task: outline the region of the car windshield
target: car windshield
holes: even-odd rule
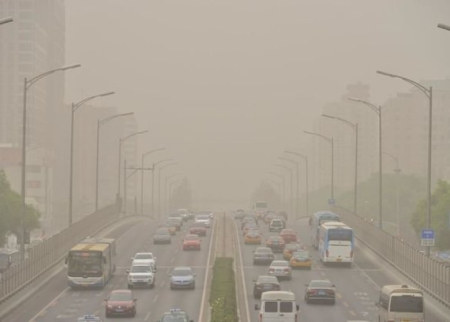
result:
[[[114,292],[113,294],[112,292],[109,298],[109,301],[130,301],[132,300],[132,296],[131,292]]]
[[[149,253],[145,254],[136,254],[135,259],[153,259],[153,255]]]
[[[312,288],[331,288],[333,287],[331,283],[332,282],[320,280],[315,280],[317,281],[311,281],[310,285],[308,285]]]
[[[188,322],[189,320],[189,318],[184,314],[167,314],[169,315],[165,315],[161,321],[162,322]]]
[[[271,266],[284,267],[288,267],[289,264],[285,261],[273,261],[271,265]]]
[[[259,276],[257,280],[257,284],[266,283],[273,283],[278,284],[278,281],[276,277],[274,276]]]
[[[308,252],[296,252],[292,255],[296,258],[309,258],[310,256]]]
[[[150,266],[132,266],[130,270],[130,273],[147,273],[151,272],[151,270]]]
[[[400,312],[404,313],[406,312],[419,313],[423,312],[423,297],[421,296],[403,295],[398,296],[396,295],[391,297],[390,310],[390,312]]]
[[[299,248],[299,245],[297,244],[287,244],[286,247],[286,249],[291,250],[295,250]]]
[[[170,234],[168,230],[166,229],[162,230],[159,230],[155,233],[158,235],[168,235]]]
[[[199,240],[199,237],[196,235],[187,235],[186,237],[185,235],[185,240]]]
[[[259,248],[254,252],[259,253],[272,253],[272,250],[269,248]]]
[[[100,277],[103,275],[102,268],[102,256],[94,257],[70,256],[68,262],[68,275],[72,277]]]
[[[192,271],[189,269],[177,269],[173,271],[172,275],[175,276],[190,276],[192,275]]]
[[[280,237],[276,236],[273,236],[269,237],[269,240],[271,241],[275,241],[277,242],[282,241],[284,240]]]

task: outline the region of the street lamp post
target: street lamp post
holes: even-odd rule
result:
[[[77,64],[51,70],[38,75],[31,79],[24,78],[23,106],[23,111],[22,146],[22,150],[21,152],[22,156],[21,179],[22,212],[21,222],[22,232],[22,236],[20,245],[21,259],[23,260],[25,257],[25,240],[26,230],[25,226],[26,208],[26,154],[27,132],[27,92],[30,87],[35,83],[41,79],[56,72],[63,71],[80,67],[80,64]],[[5,23],[10,22],[8,17]]]
[[[331,148],[331,202],[334,202],[334,142],[333,138],[330,138],[321,134],[307,131],[304,131],[304,133],[322,138],[322,139],[330,144]]]
[[[412,85],[421,91],[428,99],[429,106],[428,129],[428,140],[427,175],[427,204],[426,219],[427,229],[431,229],[431,187],[432,165],[432,142],[433,122],[432,118],[433,112],[433,89],[431,86],[428,88],[408,78],[394,74],[384,72],[380,71],[377,71],[378,74],[389,77],[396,78],[400,79]],[[427,256],[430,256],[430,246],[426,246],[426,252]]]
[[[305,206],[306,216],[309,216],[309,184],[308,182],[309,180],[308,175],[309,177],[308,163],[308,159],[307,155],[305,155],[298,153],[294,151],[287,151],[286,149],[285,153],[292,154],[300,157],[304,159],[305,163],[305,200],[306,198]]]
[[[170,175],[166,177],[165,176],[164,185],[164,195],[163,199],[164,203],[164,213],[167,213],[168,211],[168,207],[167,190],[167,184],[169,180],[175,177],[182,175],[182,173],[177,173]]]
[[[267,173],[275,176],[281,179],[282,183],[282,190],[281,199],[282,197],[283,206],[286,207],[286,195],[285,191],[286,181],[284,176],[279,174],[275,172],[270,172],[270,171]]]
[[[295,165],[296,169],[296,209],[297,215],[293,217],[297,219],[300,213],[299,204],[300,195],[299,194],[299,165],[298,161],[287,158],[281,157],[278,158],[281,160],[283,160],[291,163]]]
[[[152,215],[154,219],[155,211],[155,192],[154,194],[155,190],[155,170],[158,165],[165,162],[171,161],[174,159],[170,158],[168,158],[159,161],[155,163],[153,163],[152,168],[152,177],[151,184],[152,188],[151,199],[152,206],[151,204],[152,210]]]
[[[73,160],[74,138],[74,114],[81,106],[89,101],[99,97],[102,97],[115,94],[112,92],[108,92],[101,94],[95,95],[82,100],[77,103],[72,103],[71,108],[71,124],[70,159],[70,163],[69,188],[69,212],[68,225],[71,226],[73,222]]]
[[[144,171],[142,171],[141,176],[141,214],[145,213],[144,212],[143,210],[144,204]],[[144,162],[146,157],[151,154],[158,151],[162,151],[166,149],[164,148],[157,148],[142,154],[141,163],[141,167],[144,168]]]
[[[354,179],[354,192],[353,213],[357,215],[357,206],[358,184],[358,139],[359,135],[358,128],[358,123],[353,123],[345,119],[338,117],[322,114],[323,117],[325,117],[339,121],[345,124],[355,131],[355,158]]]
[[[178,164],[177,162],[171,162],[173,163],[169,163],[162,166],[158,169],[158,217],[161,217],[161,172],[167,167]]]
[[[282,164],[274,164],[275,166],[283,168],[289,172],[290,178],[290,196],[291,200],[290,205],[290,213],[289,215],[292,219],[292,215],[294,211],[294,202],[293,183],[293,170],[290,168]]]
[[[393,159],[395,163],[395,167],[394,171],[396,175],[396,209],[397,229],[397,237],[400,237],[400,214],[399,195],[399,175],[401,171],[399,167],[398,157],[395,156],[389,153],[383,151],[382,153],[387,156],[388,156]]]
[[[12,17],[8,17],[6,18],[0,19],[0,25],[1,25],[13,22],[13,18]]]
[[[100,132],[101,126],[118,117],[121,117],[130,115],[135,114],[132,112],[128,113],[116,114],[101,120],[99,119],[97,122],[97,136],[96,157],[96,183],[95,204],[95,208],[96,212],[98,210],[99,188],[99,160],[100,138]]]

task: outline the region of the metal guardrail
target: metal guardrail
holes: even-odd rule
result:
[[[352,212],[336,205],[333,210],[342,217],[342,221],[352,227],[355,232],[356,237],[394,267],[428,293],[450,308],[450,263],[444,262],[432,257],[428,257],[416,247],[380,229],[368,220],[358,215],[353,214]]]
[[[109,223],[119,218],[119,204],[114,204],[103,208],[85,217],[66,229],[54,235],[50,238],[28,249],[28,258],[21,262],[10,267],[7,271],[2,274],[0,282],[0,303],[6,300],[61,260],[76,243],[89,236],[95,233]]]

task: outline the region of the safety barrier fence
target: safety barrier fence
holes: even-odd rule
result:
[[[117,203],[103,208],[89,215],[46,240],[28,249],[28,254],[27,258],[19,263],[12,266],[1,275],[0,284],[0,303],[4,301],[13,295],[65,257],[70,249],[77,243],[83,239],[94,234],[107,225],[107,224],[119,219],[119,203]]]
[[[426,254],[419,249],[396,237],[386,232],[381,230],[371,222],[363,217],[356,215],[350,211],[341,207],[335,206],[334,211],[341,216],[343,222],[344,222],[353,229],[357,238],[407,277],[428,293],[450,308],[450,263],[438,259],[434,257],[427,257]]]

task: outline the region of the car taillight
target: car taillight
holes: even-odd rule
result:
[[[275,269],[271,268],[270,267],[269,272],[274,272],[274,270]]]
[[[327,249],[326,251],[326,257],[330,256],[329,255],[329,251]]]
[[[288,272],[291,271],[287,268],[283,270],[286,272]]]

